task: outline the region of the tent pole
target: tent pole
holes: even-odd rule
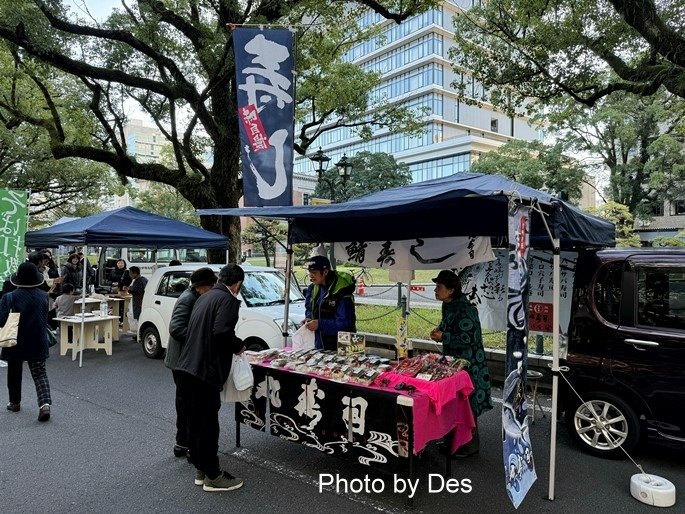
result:
[[[553,240],[553,352],[552,375],[552,404],[551,421],[550,454],[549,483],[548,500],[554,500],[555,496],[555,479],[557,422],[558,392],[559,352],[559,347],[560,305],[559,301],[560,291],[560,241],[558,237]]]
[[[282,327],[283,343],[283,347],[287,347],[288,343],[289,315],[291,279],[292,279],[293,267],[293,251],[292,244],[290,240],[291,230],[291,223],[289,219],[288,225],[287,244],[286,250],[285,277],[284,306],[284,318]]]
[[[88,249],[87,246],[84,246],[84,261],[82,267],[83,282],[82,285],[82,295],[81,318],[81,324],[79,342],[79,367],[82,367],[83,354],[84,348],[84,334],[86,305],[85,298],[86,298],[87,278],[87,269],[86,262]]]

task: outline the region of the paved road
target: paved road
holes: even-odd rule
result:
[[[314,449],[306,448],[243,428],[242,448],[235,449],[232,405],[221,407],[220,459],[224,468],[246,479],[242,490],[224,493],[206,493],[192,483],[193,470],[189,464],[172,456],[174,430],[173,382],[162,362],[145,359],[139,347],[128,339],[114,344],[114,356],[108,357],[102,352],[85,352],[83,369],[66,357],[59,357],[54,349],[48,365],[54,400],[52,420],[44,424],[38,423],[33,386],[27,370],[24,374],[24,399],[21,413],[0,412],[0,510],[4,513],[27,513],[230,512],[345,513],[352,512],[405,512],[405,497],[392,493],[392,477],[375,474],[364,467],[322,455]],[[587,456],[571,446],[564,431],[559,433],[557,499],[553,502],[546,501],[550,418],[537,420],[532,433],[539,479],[517,512],[626,512],[654,512],[653,508],[637,503],[629,494],[629,478],[637,469],[628,461],[607,461]],[[481,417],[482,454],[467,461],[454,461],[453,478],[471,480],[473,490],[470,494],[428,493],[428,473],[441,473],[444,462],[433,447],[428,449],[418,464],[419,487],[415,512],[515,512],[504,491],[498,409]],[[685,489],[685,453],[649,448],[635,455],[648,471],[670,479],[682,493]],[[385,485],[385,493],[349,494],[318,490],[319,473],[339,474],[340,478],[380,478]],[[0,401],[7,402],[5,368],[0,368]],[[683,499],[666,512],[683,512]]]

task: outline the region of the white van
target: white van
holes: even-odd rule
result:
[[[207,264],[207,249],[161,249],[125,248],[102,247],[99,252],[98,263],[98,272],[97,283],[99,288],[108,288],[111,284],[110,275],[116,264],[117,260],[122,259],[126,261],[128,270],[132,265],[140,268],[142,276],[149,278],[157,268],[168,266],[170,261],[177,260],[184,264],[189,263]]]
[[[239,296],[241,303],[238,322],[235,329],[236,335],[244,341],[247,350],[262,350],[268,348],[279,348],[283,346],[282,326],[284,318],[284,306],[285,274],[276,268],[241,265],[245,272],[245,278]],[[138,337],[145,355],[150,358],[160,358],[168,344],[170,318],[177,299],[188,286],[192,272],[203,266],[199,264],[185,265],[161,268],[154,272],[147,285],[145,291],[138,329]],[[292,335],[302,323],[305,316],[304,297],[294,281],[290,285],[290,298],[288,332]],[[218,273],[224,264],[206,265]]]

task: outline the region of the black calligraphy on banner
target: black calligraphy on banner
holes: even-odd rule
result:
[[[285,29],[265,29],[239,28],[234,30],[232,35],[235,58],[238,116],[240,120],[241,156],[243,168],[244,206],[292,205],[293,138],[294,102],[294,76],[293,33]]]
[[[345,247],[348,256],[347,260],[350,262],[355,262],[361,264],[363,264],[365,260],[365,255],[368,244],[365,242],[354,242],[354,241]]]
[[[382,248],[379,256],[377,260],[381,267],[385,264],[387,264],[391,266],[395,264],[395,260],[393,257],[396,251],[392,247],[392,241],[387,241],[382,244]]]
[[[264,368],[254,366],[252,368],[255,386],[250,399],[246,402],[237,402],[235,408],[235,418],[237,422],[247,425],[257,430],[265,431],[267,420],[268,377]]]

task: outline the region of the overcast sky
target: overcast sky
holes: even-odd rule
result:
[[[101,20],[107,17],[114,7],[121,7],[121,0],[65,0],[66,5],[70,6],[71,10],[80,14],[84,18],[86,14],[83,10],[83,6],[85,5],[92,15],[97,19]]]

